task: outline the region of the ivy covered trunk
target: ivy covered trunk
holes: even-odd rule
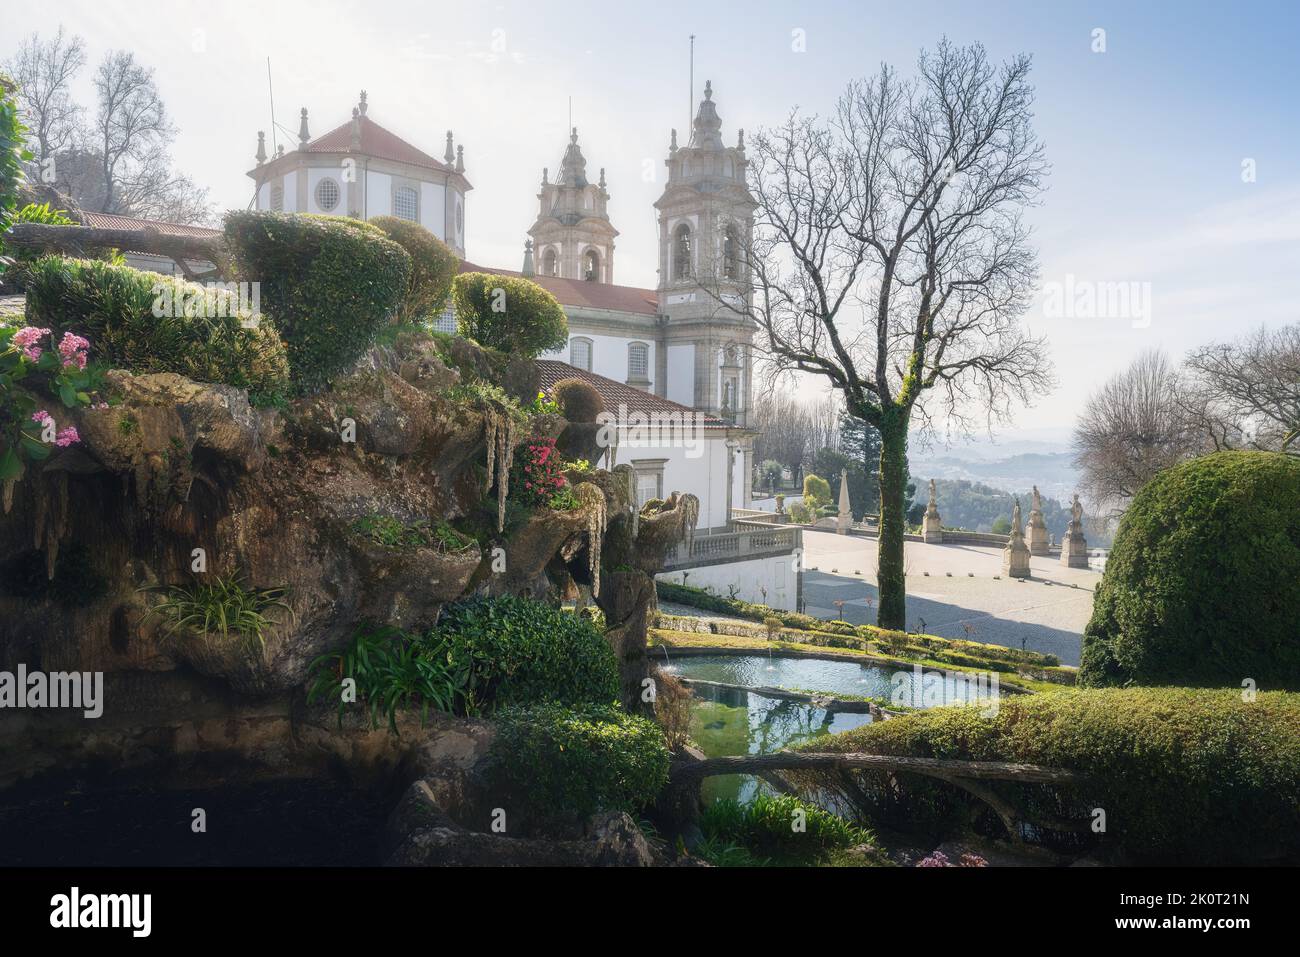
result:
[[[906,630],[904,537],[906,529],[907,441],[907,414],[896,411],[886,411],[879,427],[881,438],[880,469],[880,508],[877,577],[879,592],[877,622],[880,627],[902,631]]]

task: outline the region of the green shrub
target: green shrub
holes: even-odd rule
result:
[[[1221,452],[1186,462],[1159,474],[1139,491],[1122,520],[1095,597],[1093,615],[1084,633],[1080,680],[1093,686],[1129,683],[1240,687],[1244,679],[1253,679],[1258,687],[1300,689],[1300,459],[1269,452]]]
[[[215,577],[209,582],[164,586],[150,589],[161,593],[162,599],[150,609],[150,614],[164,618],[171,633],[184,632],[201,637],[216,636],[226,641],[232,636],[245,639],[265,649],[267,634],[275,627],[268,614],[283,613],[292,618],[292,609],[284,600],[287,588],[253,588],[245,585],[237,573],[229,578]]]
[[[386,236],[406,250],[411,259],[411,269],[402,301],[397,308],[394,318],[398,324],[432,321],[445,309],[459,265],[459,260],[452,249],[419,224],[391,216],[374,217],[369,222],[383,231]]]
[[[435,523],[423,519],[407,522],[397,518],[376,513],[369,513],[352,522],[352,531],[379,546],[399,550],[408,550],[423,547],[432,547],[444,552],[459,552],[467,549],[475,544],[474,540],[458,532],[442,519]]]
[[[8,230],[17,204],[18,189],[23,179],[22,162],[30,160],[33,155],[25,148],[26,131],[20,117],[20,110],[15,93],[17,88],[12,78],[0,72],[0,236]],[[0,260],[0,275],[3,271],[4,263]]]
[[[1019,803],[1033,810],[1090,824],[1094,807],[1106,810],[1106,837],[1137,857],[1186,863],[1250,859],[1265,850],[1300,850],[1300,694],[1267,691],[1246,703],[1240,691],[1169,688],[1128,688],[1093,690],[1064,689],[1032,695],[1003,696],[993,717],[979,707],[941,707],[866,726],[797,747],[804,750],[873,753],[956,759],[1022,762],[1083,772],[1088,782],[1068,789],[1044,785],[1020,785]],[[899,816],[912,826],[963,817],[971,799],[945,785],[900,772],[894,789],[886,772],[858,772],[854,809],[861,813]],[[800,786],[846,794],[833,776],[799,773]]]
[[[744,804],[732,799],[720,799],[705,808],[700,819],[700,828],[706,842],[701,855],[712,863],[729,863],[736,847],[743,848],[750,862],[765,862],[814,864],[824,858],[828,852],[875,842],[870,830],[856,826],[818,806],[788,795],[772,795],[760,792],[751,802]],[[708,855],[722,849],[722,861],[712,861]]]
[[[803,504],[816,510],[830,506],[833,502],[829,481],[814,474],[810,473],[804,477],[803,490]]]
[[[587,423],[594,423],[600,413],[604,411],[604,402],[598,391],[589,383],[577,378],[567,378],[556,381],[551,391],[565,418],[570,422]]]
[[[445,607],[433,635],[447,642],[452,659],[469,663],[473,677],[466,693],[476,701],[496,707],[551,702],[572,706],[612,703],[620,697],[616,658],[608,642],[588,621],[538,601],[508,595],[470,600]]]
[[[455,278],[453,285],[453,302],[460,333],[486,347],[533,357],[564,346],[568,338],[567,318],[558,301],[544,288],[526,279],[482,273],[462,273]]]
[[[648,719],[627,714],[612,705],[570,709],[552,703],[530,707],[508,709],[499,715],[497,735],[493,743],[494,777],[506,797],[505,807],[521,807],[528,821],[546,828],[576,824],[599,810],[621,810],[634,813],[652,803],[667,782],[670,757],[659,727]]]
[[[322,388],[362,357],[402,303],[411,273],[411,256],[376,227],[343,217],[321,217],[270,212],[232,211],[225,218],[225,235],[239,280],[260,282],[262,308],[275,322],[286,343],[290,371],[295,384],[302,392]]]
[[[108,262],[48,256],[31,263],[27,278],[27,304],[33,324],[53,326],[56,335],[70,330],[91,339],[96,360],[137,373],[172,372],[200,382],[228,384],[247,389],[252,397],[274,399],[287,389],[288,379],[285,351],[274,326],[263,317],[254,329],[243,327],[238,300],[232,293]]]

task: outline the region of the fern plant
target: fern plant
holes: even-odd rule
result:
[[[232,634],[257,643],[265,651],[267,634],[275,626],[267,614],[277,611],[286,612],[292,620],[293,612],[285,600],[288,588],[280,587],[260,589],[245,586],[240,573],[228,577],[216,577],[210,582],[181,585],[156,586],[150,589],[161,593],[162,599],[151,608],[150,613],[168,620],[168,633],[186,631],[206,636],[215,635],[226,641]]]

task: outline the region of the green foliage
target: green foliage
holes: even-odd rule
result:
[[[562,347],[568,340],[567,319],[558,301],[544,288],[526,279],[482,273],[461,273],[453,281],[453,302],[460,334],[484,346],[532,357]]]
[[[813,455],[811,468],[818,475],[829,475],[835,480],[836,506],[838,502],[838,477],[842,471],[846,472],[850,503],[850,510],[855,520],[861,520],[865,514],[876,514],[879,509],[879,487],[877,481],[864,467],[862,462],[834,449],[822,448]]]
[[[829,482],[814,473],[810,473],[805,476],[803,486],[803,503],[807,506],[817,509],[829,506],[834,503]]]
[[[1015,493],[993,488],[976,482],[941,478],[935,480],[938,506],[945,528],[987,532],[1005,528],[1000,534],[1008,534],[1016,495],[1018,493],[1026,521],[1028,520],[1031,495],[1030,489]],[[1069,507],[1055,499],[1044,496],[1041,501],[1044,521],[1049,531],[1059,541],[1063,536],[1071,519]],[[928,486],[923,482],[921,495],[916,501],[916,522],[920,522],[928,500]]]
[[[403,299],[398,306],[394,317],[397,323],[411,323],[428,322],[434,319],[445,309],[460,262],[452,249],[419,224],[391,216],[374,217],[369,222],[383,231],[388,238],[402,246],[411,258],[411,268]]]
[[[448,641],[452,660],[470,662],[473,678],[467,692],[476,701],[500,707],[550,702],[571,706],[608,703],[619,698],[619,684],[616,661],[612,649],[600,633],[586,620],[534,600],[507,595],[494,598],[482,598],[446,606],[434,632]]]
[[[213,580],[183,585],[157,586],[146,590],[158,591],[163,598],[150,609],[150,614],[167,620],[169,633],[185,632],[206,637],[215,635],[226,641],[232,636],[255,642],[260,648],[265,649],[267,634],[274,626],[267,613],[286,612],[292,617],[292,609],[285,601],[286,587],[254,588],[244,586],[240,574],[227,577],[214,576]]]
[[[603,400],[599,393],[589,382],[576,378],[567,378],[556,381],[551,391],[565,418],[571,422],[593,423],[604,409]]]
[[[13,224],[28,223],[44,225],[74,225],[73,220],[69,218],[63,210],[54,210],[48,202],[40,204],[29,203],[19,209],[13,218]],[[18,248],[13,251],[13,259],[4,275],[7,284],[20,290],[25,289],[27,272],[30,264],[45,254],[42,250],[29,248]]]
[[[732,799],[720,799],[705,808],[700,819],[700,828],[706,843],[696,851],[704,859],[721,866],[749,866],[768,863],[813,865],[822,861],[830,851],[874,843],[875,837],[869,830],[856,826],[816,805],[807,803],[788,795],[772,795],[762,792],[746,805]]]
[[[765,487],[774,491],[782,480],[784,472],[782,464],[774,459],[767,459],[760,463],[759,468],[760,487]]]
[[[1244,701],[1240,691],[1175,688],[1128,688],[1093,690],[1064,689],[1033,695],[1004,696],[991,717],[980,707],[938,707],[796,746],[805,750],[873,753],[954,759],[1012,761],[1073,770],[1086,774],[1086,783],[1067,787],[1023,785],[1018,800],[1031,812],[1089,822],[1094,807],[1106,809],[1107,839],[1140,858],[1186,864],[1256,859],[1262,851],[1294,852],[1300,848],[1300,695],[1283,692],[1262,692],[1252,701]],[[893,775],[860,771],[854,776],[868,804],[854,803],[856,811],[938,825],[968,819],[969,798],[950,787],[903,773]],[[800,786],[840,793],[841,786],[828,775],[800,775]]]
[[[17,203],[18,189],[23,180],[22,163],[31,159],[33,155],[25,148],[26,130],[20,118],[20,111],[16,95],[16,84],[6,75],[0,72],[0,236],[9,229]],[[0,275],[4,270],[4,262],[0,259]]]
[[[993,522],[991,528],[992,532],[997,534],[1010,535],[1011,527],[1010,519],[1006,516],[999,516]]]
[[[1263,688],[1300,688],[1300,460],[1276,452],[1219,452],[1164,470],[1139,491],[1123,518],[1094,601],[1093,616],[1084,632],[1080,677],[1084,685],[1167,684],[1240,687],[1245,678]]]
[[[270,399],[283,393],[289,380],[285,352],[273,326],[263,316],[256,328],[245,328],[239,315],[238,299],[227,292],[108,262],[49,256],[32,263],[27,280],[27,305],[33,320],[54,327],[56,333],[71,330],[90,339],[97,357],[112,366],[138,373],[173,372],[200,382],[221,383],[247,389],[252,396]]]
[[[411,256],[376,227],[352,219],[251,211],[232,211],[225,218],[225,235],[239,279],[260,282],[262,307],[271,316],[285,341],[292,380],[301,392],[321,389],[362,357],[405,300],[412,269]]]
[[[372,728],[378,727],[381,714],[392,731],[397,732],[397,714],[399,710],[419,708],[422,724],[427,718],[429,708],[450,713],[463,701],[470,678],[469,663],[452,661],[445,652],[445,645],[408,635],[395,628],[362,626],[344,651],[318,657],[310,667],[308,702],[337,701],[340,725],[348,704],[343,694],[345,680],[353,679],[358,700],[366,704]]]
[[[544,415],[557,415],[561,414],[560,406],[543,391],[539,391],[536,397],[525,409],[529,414]]]
[[[423,519],[407,523],[395,517],[372,512],[357,519],[352,525],[353,531],[381,547],[404,550],[426,547],[435,547],[444,552],[458,552],[474,546],[474,540],[458,532],[443,520],[433,523]]]
[[[498,732],[493,744],[494,778],[513,806],[523,806],[530,821],[545,828],[572,826],[598,810],[622,810],[633,813],[651,804],[667,782],[670,756],[659,728],[651,720],[628,714],[611,705],[570,709],[554,703],[506,710],[499,715]]]

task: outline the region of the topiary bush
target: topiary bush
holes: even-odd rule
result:
[[[411,269],[402,300],[397,307],[394,318],[399,323],[429,322],[444,310],[450,297],[452,283],[457,273],[459,260],[451,248],[419,224],[391,216],[381,216],[369,220],[370,224],[380,229],[390,239],[404,248],[411,259]]]
[[[410,254],[375,226],[348,218],[254,211],[234,211],[226,214],[224,232],[238,279],[260,283],[262,309],[271,316],[285,341],[292,380],[300,392],[321,389],[362,357],[403,302],[408,289],[412,266]]]
[[[24,178],[22,162],[32,160],[32,153],[25,148],[26,129],[22,122],[16,94],[17,86],[7,74],[0,73],[0,236],[8,230],[18,201],[18,190]],[[0,274],[6,264],[0,258]]]
[[[1107,830],[1102,838],[1138,858],[1183,863],[1250,860],[1263,853],[1300,852],[1300,694],[1264,691],[1248,702],[1239,691],[1175,688],[1128,688],[1056,691],[1003,697],[992,717],[981,706],[935,708],[798,745],[795,749],[822,752],[859,752],[939,758],[1022,762],[1083,772],[1088,782],[1066,789],[1043,785],[1019,785],[1016,803],[1046,815],[1090,823],[1094,807],[1105,809]],[[798,772],[799,788],[833,794],[857,813],[907,826],[958,824],[968,820],[972,799],[947,785],[906,773],[856,772],[851,790],[832,774]],[[1076,849],[1097,838],[1087,829],[1073,839]]]
[[[228,292],[205,287],[179,279],[108,262],[46,256],[29,265],[26,278],[28,313],[33,324],[51,326],[56,336],[69,330],[92,340],[98,360],[135,373],[172,372],[200,382],[228,384],[247,389],[255,401],[275,401],[288,389],[288,367],[285,350],[272,323],[263,318],[254,328],[245,327],[239,313],[239,300]]]
[[[460,333],[486,347],[533,357],[565,346],[568,338],[567,318],[558,301],[544,288],[526,279],[482,273],[461,273],[453,281],[453,302]]]
[[[1123,518],[1095,596],[1093,615],[1083,635],[1080,682],[1094,686],[1130,683],[1237,687],[1250,678],[1260,687],[1300,689],[1300,459],[1270,452],[1220,452],[1183,463],[1157,475],[1137,493]]]
[[[507,709],[498,716],[497,734],[492,745],[493,777],[505,797],[504,807],[521,809],[526,823],[545,829],[572,827],[599,810],[620,810],[634,813],[651,804],[668,781],[669,753],[658,725],[643,717],[630,715],[611,705],[571,709],[552,703],[532,707]]]
[[[476,599],[447,606],[430,637],[447,643],[450,658],[468,667],[472,677],[464,693],[473,700],[496,707],[551,702],[570,706],[601,705],[618,700],[620,688],[616,660],[611,647],[589,621],[532,599],[509,596]]]
[[[604,411],[604,402],[598,391],[589,383],[577,378],[565,378],[556,382],[551,390],[551,394],[560,407],[565,418],[571,422],[586,423],[594,423],[600,413]]]

